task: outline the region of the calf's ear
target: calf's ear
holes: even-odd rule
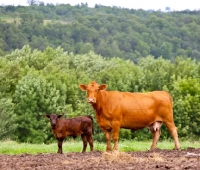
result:
[[[87,86],[83,84],[80,84],[79,86],[81,90],[85,91],[86,89],[87,91]]]
[[[63,116],[61,115],[57,115],[58,118],[61,118]]]
[[[46,114],[45,115],[46,118],[50,118],[50,115]]]

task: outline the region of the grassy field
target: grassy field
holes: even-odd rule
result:
[[[8,154],[10,155],[27,153],[27,154],[48,153],[56,153],[57,151],[57,143],[53,143],[48,145],[44,144],[38,144],[22,143],[18,143],[14,141],[8,141],[1,141],[0,150],[0,154]],[[130,140],[128,141],[119,142],[119,150],[123,152],[134,151],[144,151],[149,150],[152,141],[142,142]],[[80,141],[71,140],[63,143],[63,151],[64,153],[69,152],[81,152],[82,148],[82,142]],[[181,149],[184,149],[190,147],[196,148],[200,148],[200,142],[198,141],[192,142],[186,141],[182,141],[181,143],[180,141]],[[161,149],[173,149],[174,145],[173,141],[163,141],[158,143],[157,147]],[[105,151],[106,145],[105,143],[94,142],[94,150]],[[88,144],[87,151],[89,151],[89,146]]]
[[[8,23],[14,23],[15,21],[16,24],[20,24],[20,22],[21,18],[17,17],[19,18],[15,18],[5,15],[0,15],[0,20],[4,21]],[[52,23],[52,20],[44,20],[44,23],[42,24],[47,25],[48,23]],[[53,21],[59,23],[60,23],[64,25],[69,23],[70,22],[58,21]]]
[[[0,20],[5,21],[8,23],[12,23],[16,22],[18,25],[20,22],[20,18],[12,17],[5,15],[0,15]]]

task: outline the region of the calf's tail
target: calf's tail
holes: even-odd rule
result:
[[[92,121],[92,133],[94,136],[94,124],[93,117],[92,116],[88,116]]]

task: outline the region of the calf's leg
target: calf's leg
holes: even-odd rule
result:
[[[63,138],[59,138],[57,139],[58,143],[58,152],[56,152],[62,154],[63,153],[62,148],[62,144],[64,139]]]
[[[86,150],[87,146],[87,140],[86,135],[82,134],[81,136],[83,143],[83,147],[82,152],[83,154]]]
[[[90,151],[93,151],[93,140],[92,135],[87,135],[87,142],[89,143],[90,147]]]

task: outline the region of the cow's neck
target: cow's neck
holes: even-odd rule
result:
[[[97,108],[97,104],[99,103],[93,103],[91,104],[95,112],[96,113],[98,109]]]
[[[102,106],[104,105],[102,105],[104,97],[103,99],[102,95],[105,95],[101,93],[105,93],[105,91],[100,91],[97,96],[96,103],[92,103],[92,106],[95,112],[97,119],[98,119],[101,114],[101,117],[103,113],[102,112]]]

